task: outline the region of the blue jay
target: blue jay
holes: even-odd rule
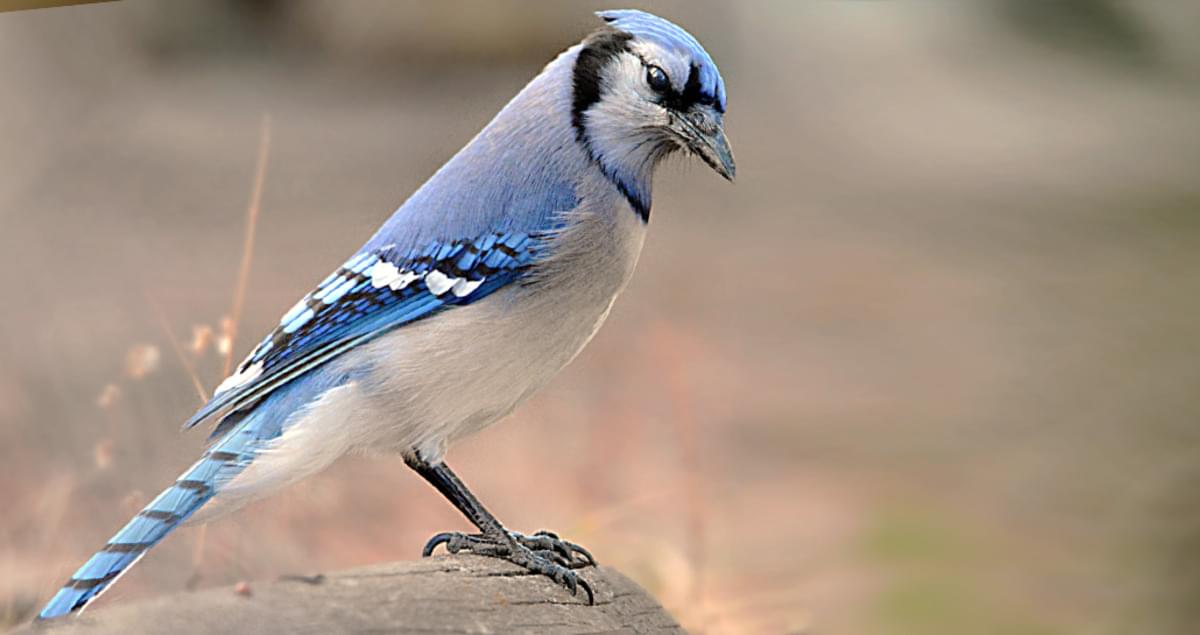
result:
[[[548,382],[595,334],[636,267],[650,213],[653,174],[660,161],[678,150],[696,156],[731,181],[736,167],[723,127],[726,98],[723,81],[712,59],[692,35],[665,19],[635,10],[599,11],[605,25],[555,58],[472,140],[418,189],[362,248],[290,310],[185,426],[216,423],[205,454],[122,528],[70,578],[38,616],[45,620],[81,610],[184,520],[206,520],[318,472],[350,450],[393,450],[466,516],[479,533],[438,533],[423,549],[427,557],[437,546],[504,559],[593,599],[592,588],[575,571],[594,562],[587,550],[547,532],[525,535],[506,529],[476,498],[443,461],[449,443],[501,419]]]

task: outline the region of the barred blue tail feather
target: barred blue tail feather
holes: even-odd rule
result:
[[[263,483],[244,484],[247,468],[267,462],[263,456],[322,397],[333,394],[351,378],[345,373],[331,372],[325,367],[307,375],[266,397],[253,408],[234,413],[222,420],[213,443],[203,456],[114,535],[106,545],[86,562],[58,592],[39,615],[39,619],[49,619],[81,610],[110,586],[151,548],[199,511],[217,495],[235,488],[265,489]],[[243,503],[254,497],[243,491],[233,497]],[[201,515],[214,516],[210,505]]]
[[[44,620],[78,611],[97,597],[140,559],[146,552],[169,534],[213,497],[222,485],[242,471],[252,460],[260,441],[253,428],[254,418],[246,420],[219,441],[169,487],[161,493],[113,536],[105,546],[82,565],[39,614],[38,618]]]

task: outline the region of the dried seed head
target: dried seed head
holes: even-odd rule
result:
[[[141,344],[130,349],[126,356],[125,372],[129,377],[136,380],[141,379],[157,370],[161,360],[161,354],[158,347],[148,344]]]
[[[93,449],[93,456],[96,467],[101,470],[105,470],[112,465],[114,458],[114,451],[115,445],[112,439],[106,438],[97,442]]]
[[[111,383],[105,386],[98,397],[96,403],[100,408],[105,409],[112,407],[121,396],[121,390],[118,385]]]
[[[188,348],[189,352],[197,356],[202,355],[209,347],[213,345],[214,337],[214,333],[211,326],[202,324],[192,326],[192,338]]]

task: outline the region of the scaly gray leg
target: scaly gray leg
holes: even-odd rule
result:
[[[429,540],[423,550],[423,557],[429,557],[437,546],[444,544],[448,552],[453,553],[465,550],[475,554],[507,560],[530,571],[550,578],[575,594],[580,586],[587,594],[589,604],[594,604],[594,594],[587,581],[579,577],[573,569],[595,565],[594,557],[583,547],[561,539],[554,533],[541,531],[529,536],[507,530],[478,500],[445,463],[432,464],[424,460],[415,452],[405,458],[406,464],[432,485],[481,531],[477,535],[458,532],[439,533]]]

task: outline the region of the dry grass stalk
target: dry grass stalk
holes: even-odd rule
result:
[[[154,310],[157,318],[167,337],[177,358],[190,378],[202,404],[209,398],[201,380],[195,368],[185,353],[180,342],[160,306],[148,296],[147,300]]]
[[[257,223],[261,207],[261,200],[270,148],[271,119],[269,114],[263,114],[254,184],[247,210],[247,220],[243,243],[242,256],[233,298],[232,308],[226,333],[229,342],[229,346],[222,375],[228,375],[232,369],[232,345],[235,339],[243,309],[246,290],[253,257],[253,250]]]
[[[271,130],[271,121],[269,113],[264,113],[260,128],[260,137],[253,188],[246,213],[247,218],[240,265],[232,303],[231,315],[221,320],[221,334],[216,341],[218,352],[224,356],[223,377],[231,372],[233,364],[233,348],[243,309],[250,271],[252,266],[255,237],[270,150]],[[207,527],[202,525],[195,534],[192,557],[193,578],[198,580],[199,570],[204,560],[207,532]],[[211,330],[193,328],[193,351],[202,351],[204,345],[211,336]]]

